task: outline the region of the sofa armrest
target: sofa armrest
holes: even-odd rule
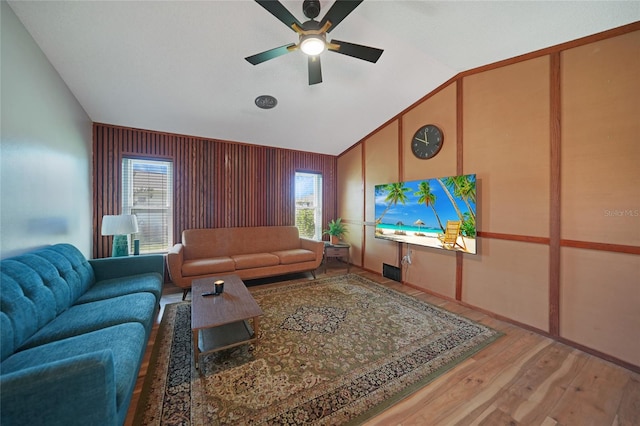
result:
[[[182,267],[184,260],[184,251],[183,244],[177,243],[171,248],[167,254],[167,263],[169,275],[173,283],[177,285],[182,287],[187,286],[189,288],[190,284],[185,282],[186,281],[182,275]]]
[[[164,256],[161,254],[150,254],[152,255],[129,256],[104,258],[98,259],[90,259],[89,261],[94,271],[96,281],[118,278],[146,273],[158,273],[164,278]]]
[[[323,258],[324,250],[324,241],[318,241],[302,237],[300,237],[300,247],[314,252],[316,256],[316,261],[320,264]]]
[[[83,425],[117,425],[119,421],[116,403],[115,376],[113,356],[110,350],[91,353],[18,371],[0,376],[1,400],[0,423],[4,425],[32,424]]]

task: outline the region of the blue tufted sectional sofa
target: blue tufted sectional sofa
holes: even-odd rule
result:
[[[125,421],[130,401],[160,300],[164,273],[164,259],[162,255],[137,256],[88,260],[72,245],[58,244],[0,261],[0,328],[1,332],[0,351],[0,421],[1,425],[122,425]]]

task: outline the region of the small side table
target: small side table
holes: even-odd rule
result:
[[[350,246],[349,244],[335,244],[325,243],[324,252],[324,271],[326,274],[328,260],[332,258],[335,259],[339,259],[343,261],[347,264],[347,273],[349,273],[350,265],[350,258],[349,254]]]

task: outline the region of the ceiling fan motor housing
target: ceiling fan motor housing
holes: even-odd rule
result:
[[[315,18],[319,15],[320,11],[320,1],[318,0],[304,0],[303,3],[303,11],[304,15],[310,19],[314,19]]]

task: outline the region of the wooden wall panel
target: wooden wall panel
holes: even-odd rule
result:
[[[549,331],[548,316],[548,268],[549,248],[545,245],[513,241],[480,238],[478,240],[481,256],[464,256],[463,294],[461,300],[472,305],[508,318],[515,319],[519,322],[544,331]]]
[[[478,191],[478,228],[480,232],[488,232],[545,237],[549,236],[549,189],[550,163],[549,120],[550,66],[548,57],[542,57],[464,78],[464,173],[477,173],[478,184],[483,191]]]
[[[564,51],[562,57],[562,187],[568,189],[562,191],[562,238],[567,239],[626,245],[640,246],[640,186],[638,182],[640,163],[640,31]]]
[[[640,367],[640,340],[638,336],[640,328],[640,256],[632,254],[607,252],[564,247],[561,251],[561,283],[560,324],[561,336],[569,340],[608,354],[614,354],[618,358]]]
[[[351,244],[350,254],[352,263],[358,266],[362,266],[362,253],[364,237],[364,211],[363,207],[365,202],[363,183],[362,146],[363,145],[359,144],[341,157],[342,161],[338,162],[337,169],[338,181],[337,185],[338,193],[338,205],[339,207],[337,216],[342,218],[347,225],[348,233],[345,237],[346,241]]]
[[[403,280],[420,289],[454,299],[456,295],[456,278],[457,254],[453,252],[412,245],[410,246],[412,263],[409,267],[405,267],[403,271]],[[406,248],[403,253],[407,254]]]
[[[382,273],[382,263],[400,266],[398,260],[400,251],[398,243],[374,238],[375,207],[374,196],[375,185],[399,181],[398,163],[401,161],[399,153],[399,121],[393,121],[366,140],[363,145],[364,167],[364,201],[365,221],[371,226],[366,226],[365,233],[365,248],[364,267],[375,272]]]
[[[294,176],[296,171],[310,171],[323,173],[323,228],[336,214],[336,157],[332,156],[274,148],[128,128],[94,123],[94,257],[105,257],[110,255],[111,237],[101,237],[100,232],[102,216],[106,214],[119,214],[121,210],[120,190],[121,180],[121,161],[123,156],[166,159],[174,162],[174,217],[173,236],[174,242],[180,242],[182,230],[193,228],[257,226],[294,225]]]

